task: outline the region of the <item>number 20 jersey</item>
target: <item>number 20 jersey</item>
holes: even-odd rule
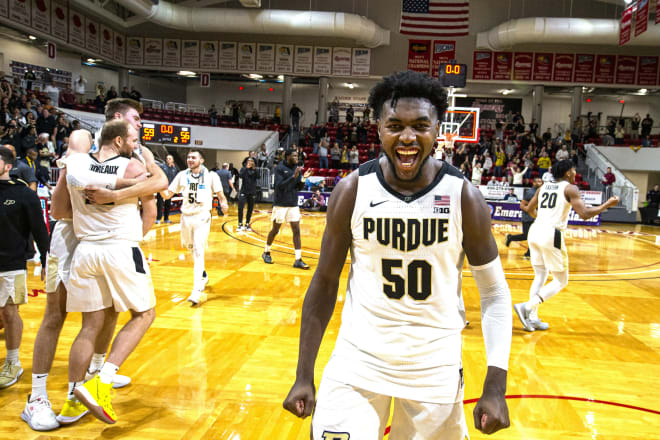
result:
[[[374,392],[399,398],[436,403],[455,403],[460,386],[461,332],[466,322],[461,289],[464,257],[461,204],[461,196],[464,179],[459,170],[444,162],[434,181],[426,188],[413,196],[404,196],[387,186],[377,159],[360,166],[357,194],[351,221],[352,236],[351,265],[341,325],[334,352],[324,374],[334,380]]]

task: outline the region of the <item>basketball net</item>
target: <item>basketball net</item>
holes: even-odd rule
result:
[[[445,139],[444,144],[444,148],[448,148],[453,150],[454,146],[454,139],[456,135],[456,134],[449,132],[448,132],[444,134]]]

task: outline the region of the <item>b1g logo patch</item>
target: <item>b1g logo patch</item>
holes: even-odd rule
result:
[[[450,210],[451,196],[442,196],[434,195],[433,212],[435,214],[450,214]]]
[[[323,431],[322,438],[325,440],[349,440],[350,438],[350,434],[345,432],[342,433],[336,432]]]

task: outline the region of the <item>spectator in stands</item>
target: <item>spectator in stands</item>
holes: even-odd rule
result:
[[[298,156],[298,166],[303,167],[305,166],[305,163],[307,159],[307,155],[304,151],[302,146],[298,146],[297,148]],[[326,166],[324,167],[320,164],[320,168],[327,168],[327,156],[326,159]],[[292,143],[292,148],[296,148],[294,143],[293,145]],[[321,155],[320,158],[319,158],[322,164],[321,157]]]
[[[647,135],[643,137],[641,145],[646,148],[647,147],[652,147],[652,145],[653,145],[649,135]]]
[[[29,148],[33,148],[35,145],[37,137],[37,133],[35,125],[30,125],[25,127],[21,134],[21,142],[20,149],[17,148],[18,157],[22,158],[26,157],[26,153]]]
[[[567,145],[563,144],[560,150],[556,152],[555,158],[557,161],[562,160],[569,159],[569,153],[567,149]]]
[[[335,98],[331,104],[329,104],[329,122],[332,123],[338,123],[339,117],[339,103],[337,97],[335,97]]]
[[[114,99],[118,97],[118,94],[116,90],[115,86],[111,86],[109,91],[106,94],[106,102],[112,99]]]
[[[515,193],[513,188],[509,188],[509,193],[504,197],[504,201],[509,202],[518,202],[519,200]]]
[[[625,134],[624,129],[622,125],[618,124],[615,130],[615,145],[623,145],[624,143],[624,138]]]
[[[319,160],[319,168],[323,168],[327,169],[328,167],[329,142],[329,139],[326,135],[326,137],[322,138],[319,144],[318,150]],[[300,152],[299,157],[300,159]]]
[[[647,114],[645,118],[642,120],[641,125],[641,136],[644,137],[650,135],[653,125],[654,121],[653,120],[650,116],[650,114]]]
[[[485,151],[484,154],[483,171],[486,175],[490,174],[490,172],[493,167],[493,162],[491,157],[489,151]]]
[[[58,87],[56,86],[54,81],[52,79],[46,86],[44,90],[44,91],[48,96],[53,104],[59,103],[59,96],[60,92]]]
[[[543,151],[540,156],[537,162],[537,164],[539,171],[539,176],[543,176],[550,169],[551,165],[551,160],[546,151]]]
[[[35,109],[33,107],[31,102],[30,101],[26,101],[25,103],[25,107],[21,109],[22,114],[27,116],[28,113],[32,113],[35,119],[39,116]]]
[[[122,98],[130,98],[130,94],[129,90],[127,86],[124,86],[120,94]]]
[[[85,102],[85,96],[86,86],[87,82],[81,74],[76,81],[74,83],[74,91],[77,99],[79,103],[84,104]]]
[[[24,161],[20,160],[16,160],[16,150],[14,146],[9,144],[4,145],[4,147],[9,149],[12,153],[14,158],[14,165],[10,173],[10,178],[14,180],[19,180],[26,184],[29,188],[36,192],[37,190],[37,181],[36,177],[34,173],[34,169],[27,165]]]
[[[230,167],[229,163],[223,163],[222,169],[218,170],[217,172],[220,178],[222,185],[224,194],[226,199],[230,202],[232,192],[236,192],[235,187],[233,183],[233,177],[230,171]],[[224,215],[220,206],[218,206],[218,213],[221,217]]]
[[[210,120],[211,125],[213,126],[217,126],[218,124],[217,113],[218,113],[214,103],[209,108],[208,112]]]
[[[54,136],[55,129],[57,124],[55,119],[48,110],[44,108],[42,111],[41,115],[37,120],[36,125],[36,129],[38,133],[46,133],[50,136]]]
[[[516,165],[517,166],[510,167],[510,169],[512,177],[512,182],[513,186],[520,187],[524,186],[523,185],[523,179],[526,174],[529,168],[525,168],[521,171],[520,167]]]
[[[80,122],[77,120],[73,120],[73,122],[71,124],[71,131],[79,130],[80,128]]]
[[[577,152],[575,149],[572,149],[570,154],[570,158],[574,165],[577,170],[578,167],[579,158]]]
[[[534,117],[529,125],[529,131],[535,138],[538,134],[538,128],[539,126]]]
[[[375,144],[373,143],[371,143],[367,152],[367,159],[370,160],[376,159],[378,155],[378,153],[375,148]]]
[[[278,106],[276,106],[274,112],[273,123],[276,124],[280,124],[281,120],[281,108]]]
[[[602,183],[604,187],[605,197],[606,199],[610,197],[612,190],[612,186],[616,180],[615,176],[612,172],[611,167],[607,167],[607,170],[601,182]]]
[[[505,153],[501,146],[497,144],[495,154],[496,158],[494,170],[494,175],[498,177],[502,177],[502,171],[506,157]]]
[[[246,113],[243,104],[239,103],[237,107],[238,109],[238,123],[241,127],[245,126],[246,122]]]
[[[133,85],[131,88],[131,93],[130,91],[129,97],[134,100],[140,102],[142,95]]]
[[[47,133],[41,133],[37,138],[37,140],[35,144],[35,148],[38,153],[38,164],[43,167],[49,169],[51,165],[51,160],[54,160],[56,156],[55,149],[52,142],[48,139],[51,139]]]
[[[641,121],[641,117],[639,113],[635,113],[631,120],[631,131],[635,138],[639,135],[639,129]]]
[[[333,142],[330,150],[331,156],[331,164],[333,169],[339,169],[341,166],[341,159],[342,151],[339,146],[337,142]]]
[[[352,106],[353,105],[349,105],[346,111],[345,118],[346,122],[350,124],[353,122],[354,116],[354,110]]]
[[[259,125],[261,121],[260,120],[260,116],[258,110],[255,108],[253,108],[251,116],[251,122],[253,126]]]
[[[11,122],[11,120],[15,121],[17,124],[17,128],[19,129],[23,128],[26,124],[26,120],[24,116],[21,113],[19,107],[14,107],[11,119],[7,121],[7,123]]]
[[[266,166],[268,159],[268,155],[265,144],[262,144],[257,154],[257,167],[260,168],[266,167]]]
[[[371,112],[370,108],[367,105],[363,111],[363,121],[365,124],[369,124],[370,120],[370,116]]]
[[[658,211],[660,204],[660,186],[657,184],[655,184],[652,189],[647,192],[646,199],[646,206],[639,209],[642,217],[642,223],[652,225],[656,217],[658,217]]]
[[[292,129],[294,131],[298,131],[299,129],[300,118],[304,115],[304,113],[294,102],[289,113]]]
[[[344,144],[342,149],[340,163],[341,161],[341,168],[344,169],[349,169],[349,157],[350,153],[348,149],[348,144]]]
[[[326,201],[319,188],[316,188],[311,198],[307,199],[303,204],[302,208],[307,211],[325,211],[326,205]]]
[[[0,126],[0,145],[5,144],[10,144],[16,146],[20,145],[19,129],[16,121],[12,120],[4,127]]]
[[[156,224],[160,224],[162,217],[165,223],[171,223],[169,217],[171,206],[171,198],[164,200],[159,192],[157,195],[157,213]],[[161,168],[167,177],[168,181],[168,188],[178,173],[179,170],[175,163],[172,155],[168,154],[166,157],[166,162],[163,164],[159,164]]]
[[[59,116],[57,121],[57,125],[55,129],[55,138],[56,148],[58,153],[60,152],[60,148],[64,138],[68,137],[71,132],[68,121],[63,115]]]
[[[351,170],[356,170],[359,166],[359,153],[356,145],[353,145],[350,151],[349,156],[349,162]]]
[[[607,133],[603,135],[601,139],[601,142],[603,146],[613,146],[615,143],[614,137],[608,133]]]
[[[477,162],[473,168],[472,170],[471,181],[473,185],[477,186],[481,184],[481,179],[483,174],[483,170],[481,162]]]
[[[97,91],[97,93],[94,102],[94,106],[95,106],[98,113],[102,113],[104,109],[106,102],[104,91],[104,87],[100,86]]]
[[[607,127],[608,134],[614,138],[615,137],[616,125],[616,119],[614,118],[608,118]]]
[[[76,97],[71,87],[67,84],[65,89],[60,95],[60,99],[59,106],[66,108],[74,108],[76,103]]]
[[[363,121],[358,123],[356,129],[358,140],[358,142],[362,143],[366,143],[368,139],[367,123]]]
[[[510,137],[508,140],[507,138],[505,149],[505,153],[508,158],[511,158],[516,149],[516,145]]]
[[[55,108],[52,101],[50,97],[46,97],[45,102],[45,103],[43,106],[43,108],[49,110],[53,115],[55,112]]]

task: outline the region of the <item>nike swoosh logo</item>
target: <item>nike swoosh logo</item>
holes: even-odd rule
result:
[[[374,203],[372,200],[370,203],[370,207],[374,207],[384,203],[388,201],[389,200],[384,200],[386,201],[380,201],[382,202]]]
[[[47,374],[43,375],[37,375],[36,378],[39,379],[47,376]]]

